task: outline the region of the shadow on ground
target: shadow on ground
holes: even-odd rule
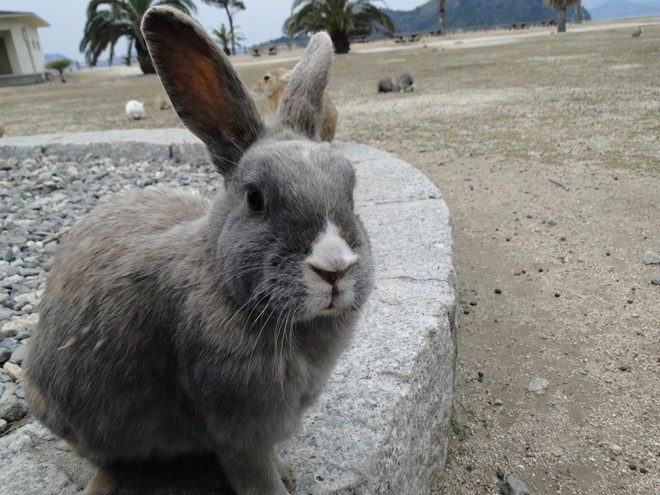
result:
[[[213,454],[183,457],[171,460],[153,460],[127,466],[121,466],[112,470],[120,482],[117,495],[230,495],[234,494],[218,464],[217,459]]]

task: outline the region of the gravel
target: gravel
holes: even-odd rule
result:
[[[56,155],[20,160],[7,160],[7,166],[0,168],[0,285],[0,414],[5,427],[0,426],[0,431],[7,428],[7,424],[22,419],[27,412],[23,389],[20,382],[22,375],[21,366],[29,339],[38,321],[37,308],[54,255],[58,248],[59,237],[81,216],[90,210],[102,196],[131,187],[144,187],[157,184],[177,188],[190,188],[212,196],[222,183],[212,166],[202,163],[175,163],[171,160],[131,161],[124,159],[59,160]]]
[[[25,402],[14,395],[11,395],[0,399],[0,418],[8,422],[18,421],[27,415],[27,406]]]

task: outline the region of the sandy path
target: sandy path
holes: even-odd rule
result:
[[[496,474],[498,469],[522,478],[536,494],[593,494],[598,493],[653,494],[658,485],[658,343],[660,336],[660,287],[651,285],[650,278],[660,270],[640,263],[645,250],[660,248],[658,176],[618,171],[609,172],[583,165],[555,169],[536,163],[512,166],[501,161],[452,162],[440,167],[426,165],[434,156],[408,157],[433,178],[443,192],[453,213],[462,312],[459,316],[459,380],[455,434],[471,433],[471,437],[455,445],[440,493],[454,494],[497,493]],[[528,382],[537,377],[549,380],[548,390],[540,396],[527,391]]]

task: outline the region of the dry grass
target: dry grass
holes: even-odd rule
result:
[[[660,26],[647,27],[641,39],[632,40],[628,28],[527,38],[518,43],[453,50],[424,47],[409,50],[337,57],[331,87],[340,111],[339,139],[369,142],[393,151],[412,146],[441,146],[450,156],[475,155],[521,158],[531,154],[539,154],[556,163],[564,163],[579,157],[581,161],[612,167],[656,168],[660,130],[660,63]],[[1,120],[10,135],[138,127],[169,127],[181,125],[173,110],[157,111],[153,101],[162,89],[156,77],[139,75],[134,68],[73,72],[66,84],[55,81],[42,85],[14,88],[0,88]],[[405,70],[415,75],[418,90],[412,94],[377,95],[375,89],[378,78]],[[144,121],[128,122],[122,108],[128,99],[145,100],[147,117]],[[271,65],[245,65],[241,58],[240,75],[250,88]],[[293,61],[273,64],[292,66]]]

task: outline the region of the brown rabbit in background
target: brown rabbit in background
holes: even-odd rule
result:
[[[142,28],[154,65],[180,118],[207,146],[212,162],[224,177],[224,189],[212,202],[193,192],[159,188],[126,191],[105,198],[67,234],[52,269],[40,307],[39,323],[27,350],[24,382],[33,415],[99,468],[84,493],[111,495],[121,483],[116,467],[156,458],[166,459],[184,454],[214,453],[236,494],[284,495],[291,484],[291,472],[278,457],[274,446],[296,433],[303,413],[319,396],[340,353],[348,346],[360,310],[373,288],[373,269],[368,235],[353,208],[355,173],[349,161],[326,143],[318,143],[324,92],[333,55],[333,45],[327,33],[317,33],[311,40],[282,97],[276,124],[266,128],[228,60],[199,24],[173,8],[154,7],[145,14]]]
[[[284,68],[276,68],[265,73],[260,79],[254,89],[256,93],[267,97],[269,110],[274,113],[276,112],[284,95],[291,76],[292,70]],[[322,141],[330,142],[334,139],[338,117],[338,112],[329,95],[327,89],[323,95],[323,119],[321,127],[319,131],[319,136]]]

